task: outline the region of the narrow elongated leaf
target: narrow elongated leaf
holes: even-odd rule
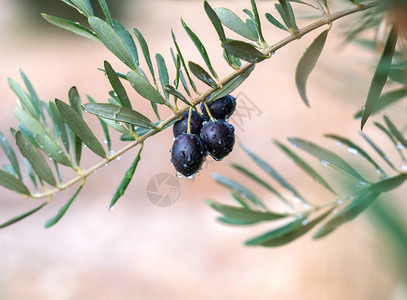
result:
[[[288,19],[288,21],[290,25],[289,27],[292,32],[298,32],[298,27],[297,27],[295,18],[293,10],[289,1],[287,0],[279,0],[279,2],[283,8],[285,12]]]
[[[81,99],[78,92],[76,87],[74,86],[75,87],[71,87],[68,93],[68,96],[71,107],[82,117],[81,100]]]
[[[51,170],[47,163],[36,147],[31,144],[24,136],[20,131],[17,131],[16,136],[16,142],[19,148],[21,153],[28,161],[37,175],[43,180],[48,183],[52,186],[56,186],[56,181],[54,175]]]
[[[215,8],[215,11],[217,15],[223,24],[230,29],[240,35],[252,41],[257,41],[257,36],[253,34],[249,27],[234,13],[230,10],[226,8],[220,7],[219,8]]]
[[[4,228],[17,222],[20,221],[25,218],[36,212],[46,205],[49,202],[45,202],[33,209],[22,214],[18,215],[7,221],[1,224],[0,225],[0,229],[3,228]]]
[[[376,114],[389,106],[401,100],[407,96],[407,90],[406,88],[402,88],[396,90],[390,91],[381,95],[378,100],[371,112],[370,115],[372,115]],[[359,110],[355,115],[354,117],[357,118],[361,118],[362,114],[363,114],[363,110]]]
[[[382,132],[384,132],[387,137],[388,137],[396,148],[403,162],[406,162],[406,159],[404,154],[403,153],[402,148],[401,150],[398,143],[395,139],[391,133],[385,126],[380,123],[376,122],[374,122],[374,125],[379,128]]]
[[[220,20],[216,13],[206,0],[204,2],[204,7],[205,11],[213,25],[218,34],[219,38],[222,43],[226,41],[226,37]]]
[[[303,198],[296,189],[277,172],[277,171],[261,158],[254,153],[246,147],[244,145],[240,144],[242,148],[251,158],[257,165],[284,187],[293,193],[294,195],[295,196],[301,200],[303,200]]]
[[[261,24],[257,8],[256,2],[255,0],[251,0],[251,4],[254,17],[254,18],[256,25],[258,34],[260,41],[260,42],[265,43],[264,37],[263,37],[262,33]]]
[[[268,21],[272,24],[276,26],[276,27],[286,31],[290,31],[288,29],[270,14],[268,13],[265,14],[265,15]]]
[[[41,15],[45,20],[54,25],[61,28],[72,32],[83,37],[85,37],[97,42],[100,42],[100,40],[95,33],[94,33],[85,27],[77,23],[61,18],[43,13]]]
[[[127,77],[132,86],[141,96],[154,103],[167,105],[169,104],[167,100],[144,78],[141,74],[135,71],[131,71],[127,73]]]
[[[189,102],[182,93],[175,88],[170,85],[166,85],[168,86],[165,86],[165,91],[170,94],[184,102],[186,104],[190,106],[191,106],[191,102],[190,104]]]
[[[296,154],[284,145],[277,141],[274,141],[275,144],[294,161],[301,169],[324,187],[334,194],[338,195],[337,194],[337,193],[320,174],[313,169],[312,167]]]
[[[168,92],[165,91],[165,86],[168,85],[169,85],[169,79],[168,70],[164,59],[161,54],[157,53],[155,57],[156,57],[156,61],[158,69],[159,74],[159,78],[161,85],[163,91],[167,100],[169,99],[169,96]]]
[[[218,217],[217,220],[222,223],[227,225],[240,226],[247,226],[252,225],[257,223],[258,222],[242,220],[234,219],[227,217]]]
[[[14,109],[14,113],[17,119],[20,123],[22,125],[27,129],[34,134],[40,134],[49,135],[48,131],[47,131],[41,123],[24,110],[21,108],[17,107]]]
[[[233,79],[227,83],[221,88],[217,90],[212,94],[211,95],[211,101],[221,98],[231,93],[243,83],[249,76],[255,67],[255,64],[248,69],[244,73],[237,76]]]
[[[102,20],[97,17],[91,16],[93,17],[88,18],[89,24],[93,28],[97,35],[105,46],[124,63],[133,70],[136,69],[136,63],[131,53],[126,44],[120,36],[109,24]]]
[[[83,185],[82,183],[73,195],[65,205],[61,207],[61,208],[55,216],[47,221],[45,224],[45,228],[48,228],[54,225],[64,216],[66,212],[69,208],[73,202],[76,198],[83,187]]]
[[[206,49],[198,37],[187,25],[181,18],[181,22],[184,28],[188,35],[191,39],[200,53],[205,63],[213,76],[217,79],[218,79],[218,77],[212,65]]]
[[[55,142],[56,141],[46,135],[39,134],[35,134],[35,139],[37,143],[44,152],[51,158],[55,161],[66,166],[70,167],[72,166],[72,162],[70,160],[62,150],[59,145],[59,144]]]
[[[38,96],[31,82],[23,71],[20,68],[20,74],[29,93],[33,104],[38,110],[39,111],[45,125],[47,124],[43,109],[43,107],[41,101]]]
[[[189,61],[188,64],[189,67],[191,71],[196,77],[209,86],[215,89],[215,88],[219,87],[218,86],[216,82],[202,67],[197,64],[193,62]]]
[[[13,149],[6,138],[0,130],[0,146],[3,150],[11,164],[12,167],[15,173],[20,180],[22,180],[22,177],[20,167],[18,162],[17,157]]]
[[[8,78],[8,82],[11,89],[17,96],[23,106],[27,109],[31,116],[37,120],[41,119],[40,118],[40,112],[35,102],[33,102],[31,98],[22,88],[18,83],[11,78]]]
[[[326,134],[325,137],[331,138],[343,144],[348,147],[348,152],[359,154],[367,160],[374,166],[377,171],[384,174],[384,170],[366,153],[363,149],[348,139],[334,134]]]
[[[362,132],[360,132],[361,135],[368,143],[382,158],[393,170],[397,171],[397,170],[388,157],[375,142]]]
[[[71,4],[72,3],[87,17],[93,16],[94,14],[92,6],[90,2],[90,0],[70,0]]]
[[[211,174],[211,176],[215,181],[224,186],[228,188],[232,191],[241,195],[246,198],[256,206],[260,208],[266,208],[266,207],[262,201],[249,190],[235,181],[217,174]]]
[[[246,19],[246,24],[252,32],[252,34],[256,36],[256,37],[258,36],[257,33],[257,29],[255,23],[252,19]]]
[[[198,94],[197,88],[196,88],[195,84],[190,75],[186,64],[179,46],[176,40],[175,34],[174,34],[173,30],[171,30],[172,38],[178,54],[180,58],[181,63],[186,74],[190,84],[193,90]]]
[[[403,134],[400,131],[394,124],[387,116],[385,116],[383,117],[386,124],[390,131],[397,140],[406,148],[407,148],[407,141]]]
[[[75,134],[77,136],[81,139],[84,144],[88,146],[89,149],[102,158],[106,157],[105,151],[102,146],[86,123],[72,107],[57,99],[56,98],[55,102],[58,109],[62,117],[71,129]]]
[[[116,93],[122,105],[123,106],[132,109],[132,105],[131,104],[128,96],[127,93],[118,76],[110,64],[106,61],[104,61],[104,65],[106,73],[107,76],[112,87]]]
[[[228,205],[224,205],[213,201],[207,200],[207,204],[217,211],[223,214],[225,217],[243,221],[254,222],[260,222],[264,221],[275,220],[287,217],[289,215],[276,213],[268,211],[269,212],[256,211],[245,208],[232,206]]]
[[[111,152],[112,145],[110,136],[108,128],[108,126],[104,120],[101,120],[103,119],[99,117],[98,119],[99,119],[101,126],[105,135],[105,140],[104,142],[105,144],[106,142],[109,153]],[[88,95],[87,96],[87,97],[90,103],[96,103],[96,102],[93,98]]]
[[[26,195],[30,195],[30,191],[28,189],[21,180],[6,172],[2,170],[0,170],[0,185],[6,188],[7,189],[14,191],[18,193]]]
[[[407,174],[404,173],[390,178],[385,179],[374,184],[370,187],[370,191],[373,192],[381,193],[390,191],[396,188],[402,184],[404,183],[404,182],[407,178]]]
[[[246,168],[238,164],[232,164],[232,168],[233,167],[245,175],[264,187],[268,190],[275,195],[286,204],[291,207],[291,204],[274,188],[268,183]]]
[[[275,3],[275,7],[278,12],[280,15],[284,23],[289,30],[290,32],[292,29],[292,27],[290,23],[289,17],[287,13],[283,7],[280,3]]]
[[[246,245],[251,245],[258,241],[260,246],[269,247],[276,247],[284,245],[295,240],[302,236],[308,232],[330,214],[331,214],[331,210],[330,210],[320,216],[309,222],[305,224],[305,220],[302,221],[302,226],[295,228],[298,224],[301,219],[288,224],[275,230],[253,239],[246,242]],[[267,234],[269,238],[267,241]],[[293,223],[297,221],[298,223]]]
[[[252,63],[257,63],[262,61],[267,58],[268,58],[268,56],[264,54],[257,49],[253,45],[240,41],[228,40],[222,44],[225,50],[234,55],[242,59]]]
[[[289,2],[293,2],[306,5],[315,9],[318,10],[318,7],[315,6],[309,3],[299,0],[288,0]]]
[[[119,22],[113,19],[112,18],[113,26],[113,27],[116,33],[117,33],[124,43],[129,51],[137,68],[139,68],[139,71],[142,72],[140,68],[139,67],[139,62],[138,51],[136,45],[132,36],[126,28]]]
[[[378,197],[381,193],[373,192],[365,192],[353,200],[345,207],[339,211],[332,217],[314,234],[313,238],[316,239],[320,238],[330,233],[338,227],[345,223],[354,219],[374,202]]]
[[[68,153],[69,153],[70,147],[69,140],[66,128],[66,125],[59,112],[57,107],[55,103],[50,101],[49,104],[49,109],[51,118],[53,122],[53,126],[56,130],[58,134],[57,134],[61,139],[64,146]]]
[[[105,119],[109,119],[118,122],[122,122],[131,124],[145,128],[156,128],[148,118],[136,111],[130,109],[126,107],[119,106],[107,103],[89,103],[82,106],[84,110],[89,113],[94,114]]]
[[[374,109],[376,105],[383,88],[386,82],[390,68],[397,41],[397,31],[395,27],[393,27],[390,32],[376,69],[373,77],[371,83],[367,97],[362,116],[361,121],[361,129],[363,129],[364,125]]]
[[[313,143],[302,139],[296,138],[290,138],[288,139],[293,146],[302,149],[307,152],[321,160],[322,165],[331,165],[342,171],[363,182],[365,182],[365,179],[350,165],[344,160],[336,154]]]
[[[129,184],[132,179],[139,162],[141,158],[141,153],[143,149],[143,144],[141,144],[141,146],[135,159],[128,170],[126,172],[124,177],[120,183],[118,188],[115,193],[111,201],[109,208],[111,211],[114,207],[114,206],[121,196],[123,196]]]
[[[133,28],[133,32],[134,32],[137,38],[141,48],[146,61],[148,67],[153,78],[154,82],[156,82],[155,75],[151,59],[148,45],[143,36],[139,30],[135,28]]]
[[[320,34],[312,43],[306,50],[299,62],[296,69],[295,80],[296,78],[296,85],[300,95],[305,104],[308,106],[310,105],[308,98],[306,94],[306,86],[308,78],[314,68],[319,57],[325,44],[328,33],[329,30],[326,30]]]
[[[115,121],[109,119],[101,118],[102,121],[115,130],[119,132],[124,134],[128,134],[130,133],[128,129],[123,126],[122,124],[118,123]]]
[[[106,20],[109,24],[113,24],[110,12],[108,8],[108,6],[105,0],[98,0],[99,4],[101,7],[104,14],[106,18]]]
[[[24,156],[23,158],[23,162],[26,168],[31,181],[36,189],[38,188],[35,174],[33,169],[32,168],[32,167],[28,161]]]

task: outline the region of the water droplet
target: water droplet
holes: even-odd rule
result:
[[[222,161],[224,159],[222,158],[214,158],[215,161]]]
[[[347,150],[348,152],[354,155],[355,155],[359,154],[358,150],[354,148],[350,147],[348,147]]]
[[[298,148],[298,145],[296,143],[292,143],[292,147],[294,148]]]
[[[215,134],[213,134],[212,137],[212,139],[216,139],[217,135]]]
[[[339,205],[340,205],[344,203],[344,200],[343,199],[339,199],[335,202]]]
[[[329,162],[325,160],[321,160],[320,162],[322,166],[326,166],[325,167],[330,165],[330,163]]]
[[[304,209],[308,210],[309,208],[310,210],[311,206],[309,203],[304,203],[303,205]]]
[[[405,148],[404,145],[400,144],[397,144],[396,147],[397,149],[401,150]]]
[[[105,144],[109,143],[108,142],[105,138],[104,143]]]
[[[119,160],[121,159],[119,155],[116,159]]]
[[[191,175],[186,177],[186,179],[191,180],[195,178],[196,174],[197,173],[195,173]]]
[[[58,154],[62,154],[62,150],[58,150],[57,152]]]
[[[363,108],[360,110],[365,111],[366,110],[366,106],[365,105],[361,107]]]
[[[172,153],[172,149],[173,148],[169,149],[169,152]]]
[[[407,164],[403,164],[401,167],[401,169],[404,173],[405,172],[407,171]]]
[[[293,198],[293,202],[296,203],[300,203],[301,202],[301,198],[297,196]]]
[[[184,168],[187,168],[188,166],[185,162],[183,165]]]
[[[181,158],[185,158],[186,154],[185,156],[185,151],[180,151],[180,156]]]
[[[224,143],[224,140],[220,138],[218,141],[219,146],[220,145]]]
[[[303,220],[302,223],[303,227],[304,226],[308,224],[308,220]]]
[[[109,164],[105,163],[104,166],[107,166]]]
[[[188,155],[187,160],[187,162],[191,162],[192,160],[192,155],[190,155],[192,154]]]
[[[335,214],[337,214],[338,213],[338,209],[336,208],[335,208],[332,213]]]
[[[97,170],[94,170],[93,173],[97,173]]]
[[[338,141],[337,142],[336,144],[339,146],[343,146],[344,144],[342,142]]]
[[[177,170],[175,175],[177,178],[181,178],[184,176],[179,172]]]
[[[109,209],[109,211],[113,211],[115,207],[116,206],[111,206]]]
[[[376,173],[380,174],[384,174],[383,173],[381,169],[376,169]]]
[[[364,181],[359,181],[358,184],[360,186],[365,186],[368,184]]]
[[[116,154],[116,152],[112,150],[109,152],[110,157],[111,156],[112,156]]]

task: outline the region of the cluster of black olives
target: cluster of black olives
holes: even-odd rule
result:
[[[213,101],[209,100],[206,104],[210,115],[202,102],[201,106],[201,114],[194,110],[191,111],[191,117],[189,111],[184,112],[181,119],[175,123],[173,127],[174,141],[171,151],[171,161],[179,174],[191,179],[199,171],[207,155],[211,155],[215,160],[219,161],[229,154],[232,150],[235,142],[234,127],[226,121],[230,117],[234,111],[236,106],[236,100],[231,94]],[[188,130],[188,120],[189,122],[189,133]]]

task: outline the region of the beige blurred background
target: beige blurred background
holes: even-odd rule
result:
[[[174,206],[163,208],[155,206],[146,197],[146,185],[158,173],[174,173],[168,153],[172,143],[172,131],[168,130],[147,140],[140,165],[126,193],[111,213],[107,207],[118,184],[137,152],[133,150],[89,178],[86,186],[61,221],[49,230],[42,226],[67,201],[73,190],[61,193],[46,207],[32,217],[0,231],[0,299],[220,299],[407,299],[405,257],[400,252],[402,245],[384,229],[374,215],[368,212],[322,240],[313,241],[310,234],[289,245],[277,249],[249,248],[242,245],[244,240],[272,228],[270,224],[246,228],[227,227],[214,221],[217,214],[204,203],[205,197],[232,204],[230,194],[210,178],[210,173],[218,173],[242,181],[272,206],[276,200],[264,191],[234,172],[228,163],[237,162],[249,165],[250,161],[238,146],[222,163],[209,163],[193,182],[181,178],[181,196]],[[258,65],[252,75],[235,93],[242,93],[260,108],[261,114],[246,118],[242,127],[237,130],[237,139],[265,158],[316,204],[331,198],[299,170],[272,143],[273,138],[282,141],[291,136],[303,137],[340,152],[352,161],[352,156],[329,140],[322,138],[324,133],[342,134],[365,146],[358,133],[359,122],[352,119],[352,115],[363,104],[372,74],[371,64],[373,56],[357,47],[341,48],[341,25],[337,23],[315,71],[310,78],[308,88],[312,109],[305,107],[297,93],[294,81],[294,72],[298,59],[317,33],[304,37],[277,52],[270,61]],[[16,96],[8,89],[7,76],[21,82],[19,67],[28,75],[41,98],[47,101],[57,98],[67,101],[67,92],[71,86],[76,85],[84,101],[86,93],[100,101],[106,101],[109,88],[107,80],[98,69],[106,58],[119,72],[127,69],[101,45],[49,25],[38,15],[41,11],[82,21],[69,6],[61,12],[53,0],[39,8],[28,1],[2,0],[0,4],[0,96],[2,107],[0,130],[8,135],[10,126],[17,126],[12,110],[16,105]],[[181,16],[204,42],[220,77],[231,72],[222,59],[216,35],[203,11],[202,1],[127,0],[117,2],[116,17],[129,28],[136,27],[143,33],[153,54],[160,51],[173,72],[169,49],[171,42],[169,29],[173,28],[184,53],[188,59],[204,64],[180,25]],[[40,204],[39,200],[25,200],[1,188],[0,221]],[[404,186],[392,194],[392,199],[379,199],[381,203],[394,205],[401,215],[405,215],[406,208],[404,196],[407,190]],[[225,6],[239,12],[249,6],[249,1],[212,1],[213,6]],[[269,24],[264,24],[265,36],[271,44],[286,36]],[[339,187],[344,177],[331,177],[337,173],[318,167],[320,163],[305,155],[303,156]],[[129,90],[135,107],[153,118],[148,103]],[[405,106],[399,105],[388,112],[394,120],[405,119]],[[83,162],[86,168],[99,160],[87,151]],[[365,131],[373,137],[385,140],[369,122]],[[271,0],[259,3],[261,11],[274,12]],[[86,120],[101,134],[96,118],[87,115]],[[113,136],[113,146],[116,151],[125,144]],[[392,153],[385,142],[382,147]],[[1,163],[7,159],[1,153]]]

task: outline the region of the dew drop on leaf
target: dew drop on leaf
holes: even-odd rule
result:
[[[177,178],[181,178],[184,176],[179,172],[177,170],[175,175]]]
[[[407,164],[403,164],[401,167],[401,169],[404,173],[405,172],[407,171]]]
[[[322,166],[326,166],[325,167],[330,165],[330,163],[329,162],[325,160],[321,160],[320,162]]]
[[[304,226],[308,224],[308,220],[304,220],[302,223],[303,227]]]
[[[295,198],[294,196],[293,202],[296,203],[300,203],[301,202],[301,198],[297,196]]]
[[[115,207],[116,206],[111,206],[109,209],[109,211],[113,211]]]
[[[359,154],[358,150],[354,148],[350,147],[348,147],[347,150],[348,152],[354,155],[355,155]]]
[[[396,147],[397,149],[401,150],[405,148],[404,145],[400,144],[397,144]]]

